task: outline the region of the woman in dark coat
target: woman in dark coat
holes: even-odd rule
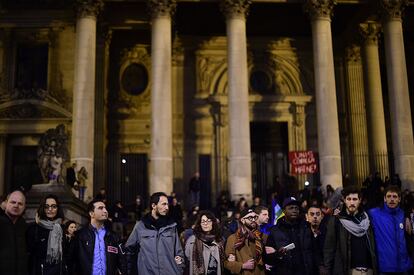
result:
[[[62,220],[64,219],[62,208],[57,197],[51,194],[42,199],[36,214],[36,222],[30,225],[28,229],[27,236],[29,259],[29,275],[57,275],[66,274],[66,268],[63,262],[63,250],[62,246],[63,238]]]

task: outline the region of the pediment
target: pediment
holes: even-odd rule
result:
[[[72,114],[61,106],[58,105],[51,102],[33,99],[20,99],[10,101],[0,104],[0,119],[21,119],[44,118],[72,118]]]

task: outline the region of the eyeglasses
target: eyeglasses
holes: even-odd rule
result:
[[[212,223],[212,220],[210,219],[206,219],[208,220],[201,220],[200,222],[201,224],[205,224]]]
[[[244,218],[244,219],[248,219],[250,221],[254,221],[258,219],[258,218],[257,214],[256,216],[249,216]]]
[[[50,208],[55,210],[56,209],[59,207],[55,204],[50,205],[46,204],[44,205],[44,209],[46,209],[46,210]]]

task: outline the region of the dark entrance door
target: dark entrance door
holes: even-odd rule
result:
[[[211,155],[199,155],[199,169],[201,185],[200,194],[200,208],[203,209],[207,209],[211,208]]]
[[[121,154],[115,153],[108,156],[108,179],[109,179],[107,188],[111,205],[115,200],[121,200],[124,205],[129,205],[135,202],[136,196],[139,195],[142,197],[144,205],[146,206],[146,202],[148,189],[148,172],[147,165],[148,163],[147,154]]]
[[[37,159],[37,146],[12,146],[9,152],[8,157],[9,161],[7,162],[8,166],[5,171],[9,171],[7,178],[8,185],[11,190],[22,188],[25,190],[30,190],[33,184],[39,184],[43,183]]]
[[[268,202],[270,194],[281,187],[275,182],[282,184],[283,179],[287,173],[288,165],[288,136],[287,123],[267,122],[254,122],[250,124],[251,145],[252,157],[252,171],[253,193],[256,196],[260,196],[264,202]]]

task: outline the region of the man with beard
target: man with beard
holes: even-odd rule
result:
[[[312,274],[313,261],[312,256],[312,238],[311,233],[305,221],[300,216],[300,202],[293,197],[289,197],[284,200],[283,205],[283,212],[285,216],[279,220],[276,226],[272,227],[266,244],[266,264],[272,266],[271,274],[286,274],[293,275]]]
[[[230,235],[227,240],[225,252],[226,256],[225,264],[225,268],[229,270],[233,274],[241,274],[245,275],[250,274],[261,275],[265,275],[265,268],[262,257],[263,256],[264,246],[261,232],[257,229],[257,225],[256,221],[258,217],[256,213],[251,209],[242,209],[239,222],[240,223],[236,233]]]
[[[341,274],[376,274],[376,266],[375,243],[372,229],[368,215],[360,208],[361,200],[361,194],[359,190],[356,186],[348,186],[342,192],[344,199],[344,207],[337,216],[333,216],[328,222],[324,250],[324,264],[330,274],[340,275]]]
[[[369,212],[371,219],[376,242],[376,251],[378,255],[378,267],[380,274],[406,274],[412,267],[412,263],[408,253],[404,227],[404,211],[399,206],[401,198],[401,192],[397,185],[391,185],[384,191],[384,206],[372,209]]]
[[[167,215],[169,208],[167,194],[158,192],[151,195],[150,202],[151,212],[144,216],[141,221],[137,222],[132,232],[125,245],[126,251],[130,254],[137,254],[137,267],[140,274],[153,275],[165,275],[182,274],[184,266],[184,254],[177,232],[176,223]],[[129,265],[129,274],[131,274],[132,267]]]

